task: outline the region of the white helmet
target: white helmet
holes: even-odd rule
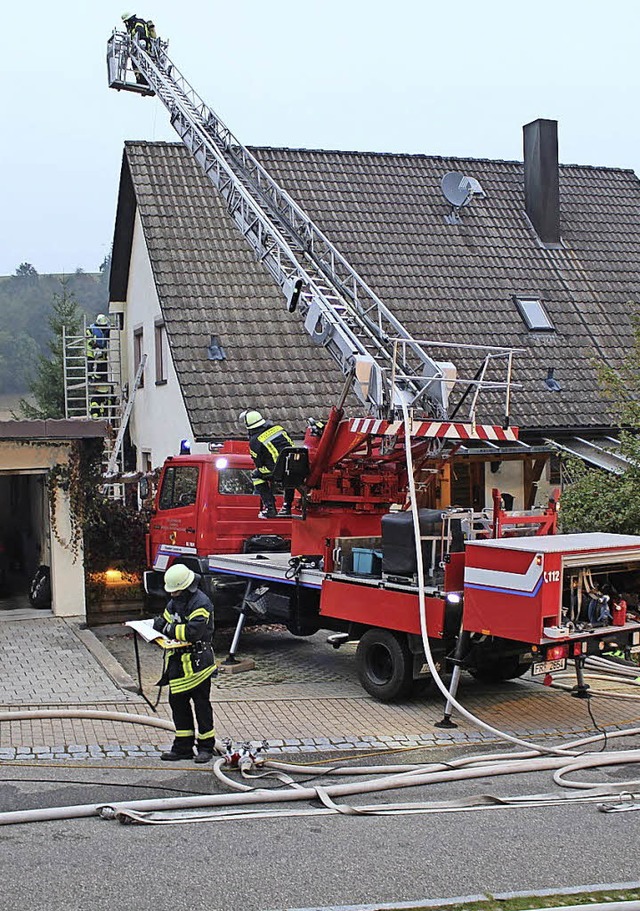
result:
[[[167,569],[164,575],[164,587],[167,592],[171,594],[183,591],[189,588],[194,581],[195,577],[195,573],[183,564],[176,563]]]
[[[122,21],[127,21],[135,16],[135,13],[124,12],[121,17]]]
[[[104,314],[97,314],[95,321],[96,326],[109,326],[110,324],[109,317]]]
[[[244,410],[240,416],[240,420],[247,429],[255,429],[264,425],[266,422],[260,412],[253,410]]]

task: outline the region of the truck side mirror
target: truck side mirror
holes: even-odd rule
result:
[[[149,496],[150,488],[148,478],[144,477],[139,480],[139,495],[141,500],[145,500]]]

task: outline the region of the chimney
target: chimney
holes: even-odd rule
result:
[[[546,244],[559,244],[560,238],[558,147],[557,121],[553,120],[539,119],[525,125],[523,129],[525,188],[525,206],[526,212],[541,241]]]

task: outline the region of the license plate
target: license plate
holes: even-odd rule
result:
[[[532,676],[549,673],[555,671],[560,671],[566,669],[567,663],[566,659],[558,659],[536,663],[532,664]]]

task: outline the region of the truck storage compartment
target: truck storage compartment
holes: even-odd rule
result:
[[[636,601],[637,591],[628,592],[624,588],[640,569],[640,537],[595,533],[512,538],[468,543],[464,579],[464,625],[469,631],[539,645],[544,639],[556,639],[613,626],[613,615],[623,613],[614,608],[620,596]],[[616,625],[622,623],[622,616],[616,616]]]
[[[412,512],[396,512],[382,516],[382,571],[390,576],[411,577],[417,574],[417,566]],[[425,574],[431,575],[436,567],[436,556],[439,551],[438,545],[442,538],[442,512],[438,510],[422,509],[419,512],[420,532],[422,540],[422,552]]]

